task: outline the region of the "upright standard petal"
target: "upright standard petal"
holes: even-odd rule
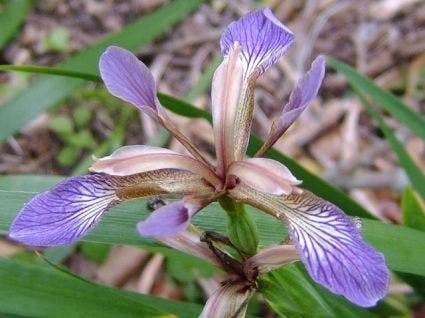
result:
[[[189,200],[182,200],[163,206],[156,210],[145,220],[139,223],[137,227],[140,234],[146,237],[156,237],[160,238],[162,237],[173,236],[186,229],[189,225],[192,216],[200,210],[204,206]]]
[[[243,93],[243,69],[240,61],[238,57],[240,50],[239,46],[235,44],[230,51],[229,56],[225,57],[224,60],[215,72],[212,82],[211,96],[212,102],[213,125],[217,162],[217,173],[222,176],[226,174],[227,167],[234,159],[234,141],[235,115],[240,102],[240,98]]]
[[[90,175],[70,178],[60,183],[50,190],[39,194],[24,206],[13,222],[9,232],[9,238],[27,245],[38,246],[52,246],[68,244],[80,238],[96,225],[105,211],[120,200],[115,193],[116,185],[106,177],[98,175]]]
[[[389,273],[383,255],[364,242],[355,224],[339,209],[334,205],[318,198],[311,193],[304,190],[302,194],[292,194],[288,196],[277,196],[257,191],[241,183],[230,192],[232,197],[256,207],[284,221],[288,226],[291,238],[294,242],[309,273],[314,280],[327,288],[334,293],[342,295],[352,302],[360,306],[367,307],[373,306],[387,294],[389,282]]]
[[[265,154],[301,114],[309,104],[317,95],[325,74],[325,58],[322,56],[318,56],[313,62],[311,68],[299,81],[290,96],[289,101],[283,108],[281,114],[273,121],[271,129],[265,143],[255,156],[260,157]]]
[[[294,34],[275,17],[269,8],[264,8],[248,14],[233,22],[226,28],[221,37],[220,41],[222,53],[226,56],[236,41],[241,45],[241,55],[246,65],[246,71],[247,77],[257,69],[258,75],[262,74],[268,67],[272,65],[283,55],[294,40]]]
[[[122,48],[114,46],[110,46],[100,57],[99,66],[101,76],[109,92],[113,95],[123,100],[132,104],[156,120],[158,120],[158,108],[161,107],[156,96],[156,86],[155,81],[151,73],[144,63],[143,63],[131,52]]]
[[[246,15],[229,25],[223,33],[221,39],[221,48],[225,58],[223,63],[237,59],[234,64],[238,66],[237,72],[231,73],[231,81],[224,82],[224,71],[217,70],[212,89],[213,95],[213,114],[218,109],[224,109],[226,113],[226,121],[213,120],[215,125],[225,126],[227,138],[224,147],[228,158],[227,163],[242,159],[246,151],[251,127],[254,105],[254,89],[256,79],[283,54],[292,42],[294,37],[292,33],[274,17],[270,9],[265,8]],[[232,96],[231,102],[224,103],[224,96]],[[218,87],[225,92],[214,94]],[[215,127],[219,134],[223,127]],[[220,106],[215,108],[214,103]],[[217,148],[223,146],[219,143]]]

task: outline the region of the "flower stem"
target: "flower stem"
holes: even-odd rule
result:
[[[247,256],[251,256],[256,254],[259,241],[258,229],[255,222],[250,214],[245,209],[243,204],[236,202],[232,199],[226,196],[219,198],[219,202],[222,208],[227,212],[228,220],[227,230],[228,236],[233,245]]]

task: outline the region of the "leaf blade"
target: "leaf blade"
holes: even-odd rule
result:
[[[416,135],[425,140],[425,118],[412,110],[409,107],[396,97],[390,93],[380,88],[371,80],[355,71],[353,68],[346,64],[330,57],[327,57],[327,64],[337,71],[339,73],[344,75],[352,87],[354,87],[358,90],[365,93],[374,99],[379,105],[381,107],[391,114],[393,117],[401,122],[411,129]]]
[[[200,4],[202,0],[175,0],[169,4],[127,26],[120,32],[105,38],[94,45],[75,55],[60,65],[60,69],[75,70],[81,69],[88,73],[97,73],[97,62],[98,58],[104,49],[109,45],[113,44],[121,46],[131,50],[136,48],[141,45],[149,42],[186,16],[190,12]],[[21,128],[38,114],[44,111],[62,101],[86,81],[75,78],[71,79],[66,77],[58,78],[43,77],[30,85],[21,93],[13,98],[0,108],[0,141],[3,141]],[[139,32],[141,28],[145,32]],[[20,117],[15,115],[20,113]]]

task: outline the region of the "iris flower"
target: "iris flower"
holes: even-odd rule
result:
[[[161,238],[175,235],[187,228],[193,216],[204,207],[224,195],[240,203],[251,205],[275,217],[286,224],[290,236],[310,276],[317,282],[336,294],[342,295],[359,306],[372,306],[387,293],[389,274],[383,256],[362,239],[358,226],[336,206],[299,187],[302,182],[294,177],[287,167],[276,161],[261,157],[282,135],[316,96],[325,73],[325,60],[321,55],[313,61],[311,68],[297,83],[281,113],[273,122],[267,139],[254,158],[245,157],[251,127],[254,104],[254,87],[257,79],[282,56],[294,40],[294,34],[276,18],[267,7],[248,14],[228,26],[222,34],[220,42],[223,60],[215,72],[212,84],[212,109],[216,156],[216,164],[212,165],[190,141],[172,123],[158,100],[155,81],[147,67],[130,52],[118,47],[109,47],[101,56],[99,66],[102,79],[111,94],[133,105],[161,124],[185,146],[189,154],[182,154],[166,149],[139,145],[122,147],[106,157],[97,160],[91,167],[88,175],[69,178],[47,191],[37,195],[23,207],[11,226],[9,235],[11,239],[32,246],[52,246],[68,244],[79,239],[97,224],[109,208],[126,200],[155,195],[180,195],[181,199],[156,210],[145,220],[137,225],[141,235]]]

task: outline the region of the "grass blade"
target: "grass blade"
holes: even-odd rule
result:
[[[60,65],[59,68],[75,71],[76,70],[84,70],[88,73],[97,74],[97,65],[99,56],[107,46],[112,44],[121,46],[132,50],[151,41],[182,19],[200,4],[202,0],[176,0],[165,6],[127,26],[120,32],[105,38],[94,45],[75,55]],[[13,98],[0,108],[0,142],[3,141],[21,128],[40,113],[61,102],[77,88],[84,83],[83,79],[77,78],[70,79],[66,77],[60,78],[43,77],[32,84],[21,93]]]
[[[15,36],[18,31],[19,26],[23,23],[29,10],[31,9],[33,1],[31,0],[10,0],[6,2],[3,12],[2,11],[0,15],[0,49],[11,40]]]
[[[366,110],[371,117],[377,122],[379,127],[383,132],[386,139],[389,143],[392,149],[396,154],[398,158],[400,164],[404,169],[408,176],[413,186],[424,199],[425,197],[425,176],[419,167],[415,163],[404,148],[403,146],[396,137],[389,126],[385,122],[383,118],[380,114],[368,101],[363,94],[359,92],[357,88],[353,87],[355,92],[360,98]]]
[[[339,73],[344,75],[352,87],[359,91],[368,95],[374,100],[384,109],[392,115],[396,119],[412,130],[416,135],[425,140],[425,118],[411,109],[399,99],[390,93],[380,88],[372,81],[366,77],[360,74],[354,69],[348,65],[342,62],[329,57],[327,59],[327,64],[337,71]]]
[[[133,293],[91,283],[60,271],[38,265],[33,265],[0,257],[0,312],[4,313],[35,317],[63,317],[65,312],[67,317],[109,317],[113,318],[128,317],[175,317],[175,314],[183,317],[197,317],[201,309],[198,305],[167,300],[151,296]]]

